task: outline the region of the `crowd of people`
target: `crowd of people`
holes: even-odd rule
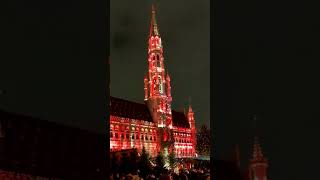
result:
[[[126,173],[119,173],[111,174],[110,179],[111,180],[210,180],[210,170],[205,168],[203,169],[192,169],[188,171],[189,170],[180,169],[178,173],[165,169],[163,169],[161,173],[158,173],[151,171],[147,174],[145,178],[142,177],[139,170],[132,170],[129,172],[125,174]]]

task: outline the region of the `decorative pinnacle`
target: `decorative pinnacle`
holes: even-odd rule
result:
[[[188,99],[189,103],[189,113],[192,112],[193,112],[191,105],[191,99],[190,95]]]
[[[263,160],[264,158],[261,147],[259,142],[259,138],[256,136],[255,135],[254,142],[253,156],[253,160]]]
[[[170,81],[170,78],[169,73],[167,73],[166,78],[166,79]]]
[[[159,35],[156,19],[156,11],[155,6],[156,5],[152,4],[152,17],[150,27],[150,32],[149,36],[159,36]]]

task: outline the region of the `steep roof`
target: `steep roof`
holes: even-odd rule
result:
[[[146,105],[144,104],[134,102],[118,98],[114,97],[110,97],[110,115],[128,118],[153,122],[151,115]]]
[[[128,118],[132,119],[148,121],[149,122],[153,122],[151,115],[146,104],[138,103],[118,98],[114,97],[110,97],[110,115]],[[189,123],[185,115],[181,112],[179,112],[172,110],[173,126],[180,127],[189,128]]]

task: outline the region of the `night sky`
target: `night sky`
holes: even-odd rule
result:
[[[51,1],[32,0],[28,1],[17,0],[8,2],[4,5],[1,17],[1,37],[0,70],[0,88],[3,92],[0,96],[0,109],[41,118],[41,119],[77,127],[96,132],[105,133],[106,123],[107,96],[108,92],[107,85],[107,66],[108,18],[106,12],[108,2],[96,1],[67,1],[63,0]]]
[[[159,27],[164,49],[164,59],[165,67],[171,78],[171,82],[173,102],[172,107],[177,110],[181,110],[188,107],[190,96],[192,107],[195,112],[196,126],[200,127],[203,124],[210,126],[210,21],[210,11],[209,0],[194,1],[188,0],[183,0],[173,1],[165,0],[156,2],[157,16],[157,22]],[[137,102],[143,103],[144,95],[144,87],[143,78],[148,69],[147,54],[147,46],[151,16],[151,5],[153,1],[147,0],[140,1],[122,0],[110,2],[111,17],[110,44],[110,56],[111,95],[117,97]]]

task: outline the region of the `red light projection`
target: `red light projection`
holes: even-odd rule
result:
[[[169,151],[173,150],[178,158],[189,157],[195,157],[196,132],[194,116],[190,105],[188,114],[174,111],[171,108],[171,101],[172,103],[170,78],[169,74],[165,72],[163,49],[162,42],[156,20],[156,12],[153,6],[148,43],[148,72],[144,78],[144,98],[145,104],[136,103],[111,97],[110,115],[110,145],[111,151],[119,151],[119,150],[135,148],[140,152],[144,146],[150,156],[155,157],[158,153],[166,145]]]

